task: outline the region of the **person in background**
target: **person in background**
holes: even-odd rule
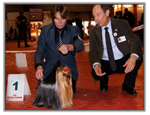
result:
[[[14,31],[14,39],[17,40],[17,32],[15,28]]]
[[[122,12],[120,11],[116,11],[116,16],[115,14],[114,18],[122,19]]]
[[[115,14],[114,18],[119,18],[119,11],[117,11],[115,12],[116,16]]]
[[[140,38],[139,38],[133,33],[132,29],[127,21],[125,20],[111,18],[109,17],[110,11],[109,6],[105,5],[95,5],[93,8],[92,12],[97,25],[90,29],[90,35],[89,33],[90,43],[90,48],[89,57],[90,63],[92,67],[92,75],[96,84],[98,79],[99,81],[100,79],[100,88],[103,92],[108,90],[108,85],[109,75],[115,73],[126,73],[124,81],[122,85],[122,90],[127,92],[129,94],[134,95],[138,94],[134,88],[135,86],[135,82],[138,70],[140,67],[142,63],[142,44]]]
[[[22,11],[20,11],[20,16],[17,17],[16,22],[18,30],[18,35],[19,33],[18,38],[18,47],[20,47],[20,42],[21,38],[23,38],[25,43],[25,47],[30,47],[27,43],[27,19],[24,15],[24,12]]]
[[[132,29],[133,27],[135,22],[135,18],[132,12],[128,11],[128,8],[125,8],[124,10],[125,12],[123,16],[123,19],[127,20],[129,23]]]
[[[55,78],[56,69],[61,66],[65,67],[66,65],[71,69],[72,77],[72,81],[73,91],[75,95],[76,87],[76,82],[78,79],[78,73],[76,65],[75,54],[83,50],[84,49],[84,45],[82,40],[81,39],[81,34],[78,26],[72,26],[68,24],[67,23],[68,11],[65,5],[55,5],[52,10],[51,12],[51,16],[53,23],[50,25],[48,25],[43,27],[37,43],[38,43],[38,46],[34,56],[34,63],[36,71],[36,77],[40,84],[40,80],[42,79],[45,81],[51,81],[55,82],[56,79]],[[43,58],[45,58],[45,60],[43,63]]]
[[[83,26],[82,23],[82,19],[80,13],[77,13],[77,15],[75,19],[76,24],[79,28],[81,33],[81,37],[83,38],[83,29],[82,31]]]
[[[122,12],[123,11],[119,11],[120,19],[123,19]]]
[[[12,40],[13,38],[13,30],[12,25],[9,32],[9,35]]]

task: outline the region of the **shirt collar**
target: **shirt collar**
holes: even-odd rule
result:
[[[66,24],[62,29],[58,29],[55,24],[55,30],[66,30],[67,32],[67,29]]]

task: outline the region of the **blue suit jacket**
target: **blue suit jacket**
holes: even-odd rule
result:
[[[73,26],[66,24],[66,30],[64,30],[63,39],[63,44],[73,44],[75,50],[72,52],[67,53],[69,54],[64,55],[60,53],[60,55],[59,56],[58,51],[56,47],[55,40],[55,25],[53,22],[53,24],[46,26],[43,27],[37,43],[38,43],[38,46],[34,56],[34,60],[35,68],[39,65],[42,65],[44,70],[44,76],[47,77],[53,70],[57,64],[58,60],[60,60],[62,66],[66,66],[67,65],[71,70],[72,74],[72,78],[77,81],[78,77],[78,72],[76,66],[75,54],[78,52],[82,51],[84,49],[84,45],[82,41],[83,40],[77,39],[79,35],[80,36],[81,36],[79,28],[77,26]],[[43,58],[45,58],[45,62],[43,62]]]

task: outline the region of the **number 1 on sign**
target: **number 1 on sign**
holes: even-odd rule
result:
[[[19,89],[18,88],[18,82],[16,82],[12,85],[15,86],[15,90]]]

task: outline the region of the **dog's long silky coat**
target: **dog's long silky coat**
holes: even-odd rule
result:
[[[73,105],[73,97],[72,82],[72,78],[70,69],[66,66],[67,67],[62,67],[57,68],[56,73],[56,82],[47,82],[43,80],[39,86],[36,93],[34,100],[32,103],[35,107],[36,106],[51,108],[58,109],[68,107],[72,105]]]

